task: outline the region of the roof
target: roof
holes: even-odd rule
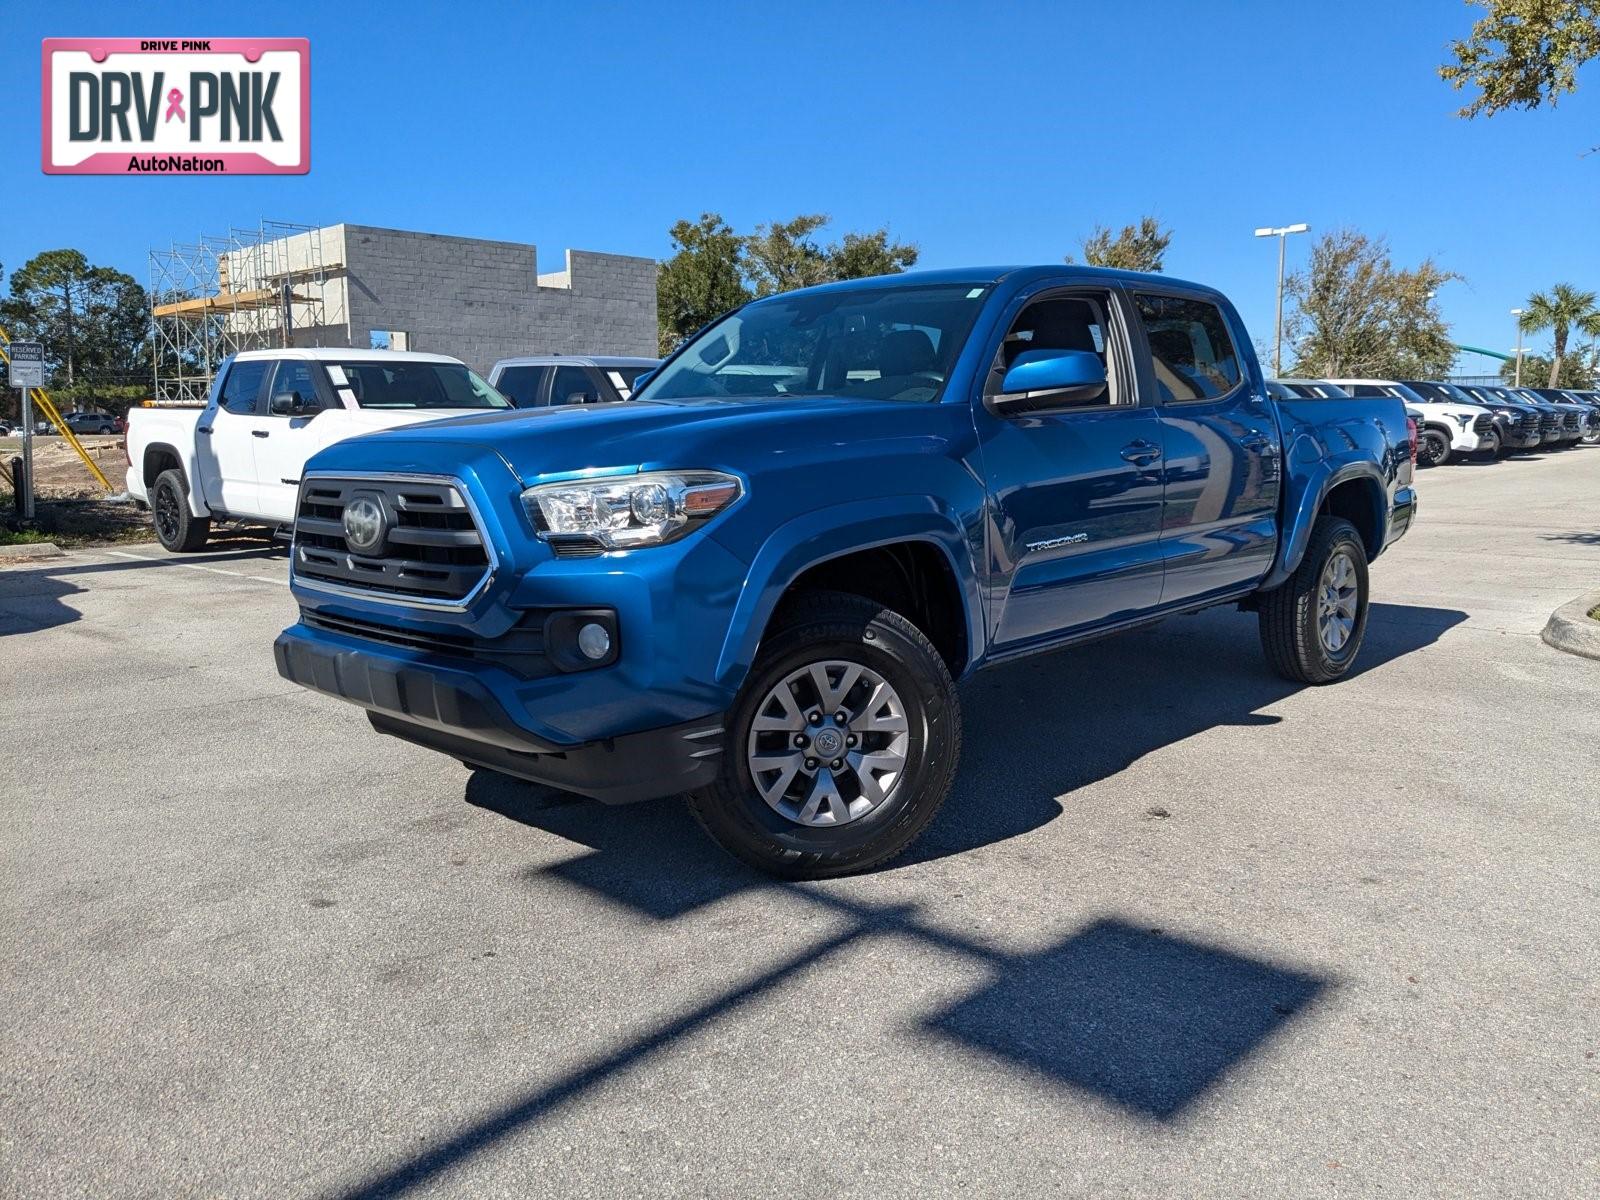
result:
[[[662,360],[655,358],[624,356],[549,354],[510,357],[497,360],[492,366],[497,367],[544,365],[591,365],[602,369],[610,367],[639,367],[648,368],[658,366]]]
[[[419,352],[349,347],[288,347],[280,349],[252,350],[239,352],[237,360],[296,358],[320,361],[401,361],[441,363],[463,365],[460,360],[446,355]]]
[[[1024,285],[1033,281],[1065,277],[1086,282],[1121,282],[1148,285],[1152,283],[1216,294],[1216,288],[1162,274],[1137,272],[1075,264],[1044,264],[1028,266],[987,266],[918,271],[833,282],[779,294],[785,298],[806,294],[853,289],[948,284],[993,285],[1007,279]]]

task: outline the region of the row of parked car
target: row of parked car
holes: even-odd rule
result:
[[[1401,399],[1418,428],[1417,461],[1419,466],[1439,466],[1454,459],[1473,457],[1499,458],[1518,451],[1568,448],[1581,442],[1600,444],[1600,391],[1479,385],[1460,385],[1437,381],[1362,379],[1279,379],[1268,385],[1275,396],[1311,398],[1368,397],[1386,396]]]
[[[126,418],[98,412],[84,411],[74,411],[63,414],[62,418],[74,434],[118,434],[126,431]],[[23,424],[0,419],[0,437],[20,435]],[[53,423],[47,420],[40,419],[35,421],[34,430],[36,436],[45,436],[58,432]]]

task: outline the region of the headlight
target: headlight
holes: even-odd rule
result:
[[[739,498],[743,488],[738,478],[714,471],[673,471],[644,473],[538,485],[523,491],[521,500],[541,539],[588,538],[610,551],[661,544],[682,536]]]
[[[1472,415],[1453,413],[1449,415],[1465,429],[1471,425],[1474,419]]]

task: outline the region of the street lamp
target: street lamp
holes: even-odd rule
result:
[[[1256,229],[1253,234],[1258,237],[1278,236],[1280,242],[1278,264],[1274,357],[1274,376],[1281,376],[1281,350],[1283,307],[1283,295],[1286,237],[1290,234],[1307,232],[1310,227],[1305,222],[1281,227],[1265,227]]]
[[[1524,314],[1525,310],[1518,308],[1511,309],[1509,313],[1518,319],[1516,323],[1517,331],[1517,343],[1516,347],[1514,387],[1520,388],[1523,359],[1522,327],[1519,318]]]

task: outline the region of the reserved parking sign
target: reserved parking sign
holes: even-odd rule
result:
[[[219,39],[90,39],[45,39],[42,66],[42,164],[44,172],[56,174],[305,174],[310,167],[310,83],[309,40],[302,38]]]

